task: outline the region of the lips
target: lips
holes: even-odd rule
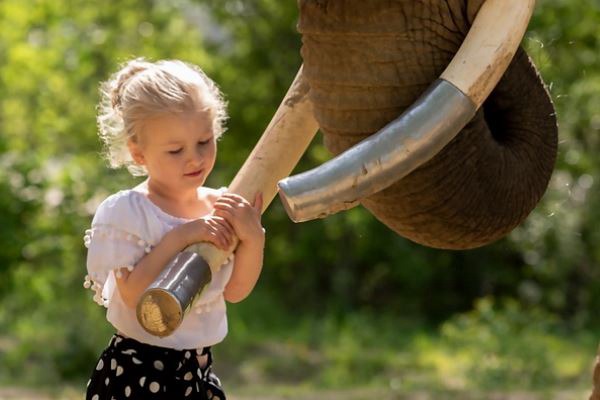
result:
[[[199,170],[184,174],[184,176],[189,177],[196,177],[201,175],[203,171],[202,170]]]

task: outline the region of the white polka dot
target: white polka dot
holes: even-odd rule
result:
[[[109,381],[109,377],[108,376],[105,380],[105,385],[108,386],[110,379]]]
[[[187,372],[184,376],[184,380],[188,381],[191,380],[192,380],[193,376],[194,375],[190,372]]]
[[[139,383],[140,386],[143,387],[146,379],[145,375],[144,377],[140,378]]]
[[[131,395],[131,390],[130,386],[126,386],[125,389],[125,396],[128,397]]]
[[[124,371],[123,367],[119,366],[117,366],[116,372],[116,376],[120,376]]]
[[[132,361],[136,364],[142,364],[142,361],[134,357],[132,357]]]
[[[115,358],[111,359],[111,365],[110,369],[113,370],[115,370],[117,366],[117,363],[115,359],[113,359]]]
[[[190,395],[191,394],[193,389],[191,388],[193,387],[188,387],[186,390],[185,395],[186,397]]]
[[[89,379],[86,385],[86,387],[88,387],[91,381],[91,379]]]
[[[128,350],[124,350],[121,352],[122,354],[131,355],[136,353],[136,350],[134,349],[126,349]]]
[[[149,390],[153,393],[157,393],[160,389],[160,385],[156,382],[151,382],[149,386]]]
[[[154,360],[154,366],[157,370],[162,371],[164,369],[164,365],[160,360],[156,360],[155,362]]]
[[[100,359],[97,365],[96,370],[100,371],[103,368],[104,364],[102,359]]]
[[[97,394],[93,396],[92,399],[93,400],[99,400],[99,394],[98,396]]]

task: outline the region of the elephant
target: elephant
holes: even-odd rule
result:
[[[523,221],[536,206],[547,188],[556,161],[558,128],[553,104],[547,89],[534,64],[519,46],[506,71],[492,92],[460,132],[435,155],[408,174],[380,191],[357,200],[379,220],[403,237],[426,246],[445,249],[468,249],[486,245],[506,235]],[[309,86],[308,96],[314,106],[314,115],[324,136],[324,144],[333,155],[337,156],[375,134],[405,111],[445,69],[460,48],[485,0],[300,0],[298,29],[302,36],[303,73]]]
[[[419,244],[446,249],[466,249],[485,245],[507,234],[529,214],[546,190],[557,153],[557,124],[551,98],[533,63],[519,46],[536,1],[530,0],[300,0],[298,29],[302,35],[303,65],[267,129],[229,187],[229,191],[250,198],[261,191],[265,209],[278,191],[289,214],[295,211],[294,188],[320,193],[339,203],[327,211],[338,211],[361,203],[393,231]],[[210,271],[217,270],[232,250],[222,251],[204,242],[190,247],[181,253],[143,295],[136,310],[140,324],[152,334],[165,337],[177,327],[196,293],[210,280]],[[319,127],[324,134],[326,148],[343,158],[331,161],[334,179],[341,159],[359,173],[341,186],[349,191],[349,200],[319,182],[325,164],[305,176],[287,178]],[[400,154],[402,172],[397,174],[378,153]],[[361,156],[373,153],[374,157],[367,163]],[[399,136],[400,150],[391,145]],[[387,175],[373,175],[373,171],[385,171]],[[366,186],[368,195],[358,196]]]

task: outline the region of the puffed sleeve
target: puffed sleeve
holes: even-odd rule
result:
[[[84,238],[84,243],[88,249],[87,256],[87,274],[85,278],[84,286],[91,289],[95,292],[94,299],[98,304],[108,307],[116,286],[115,276],[120,277],[123,268],[132,271],[139,260],[152,249],[146,214],[138,198],[129,191],[123,191],[109,197],[100,204],[92,221],[91,228],[86,231]]]

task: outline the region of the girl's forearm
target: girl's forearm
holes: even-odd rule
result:
[[[228,283],[224,291],[224,296],[227,301],[234,303],[239,302],[248,296],[253,289],[259,277],[262,267],[263,261],[264,235],[251,242],[240,242],[235,252],[234,266],[232,274]]]
[[[125,304],[131,308],[135,308],[139,299],[148,286],[153,282],[163,269],[185,246],[181,237],[176,229],[167,233],[156,246],[137,263],[133,271],[122,270],[122,277],[117,279],[117,286],[120,294]]]

